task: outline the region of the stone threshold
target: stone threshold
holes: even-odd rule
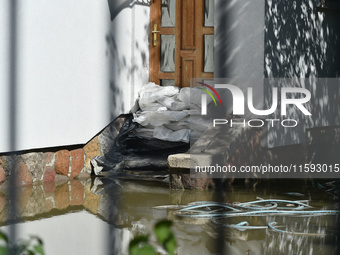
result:
[[[191,147],[187,153],[175,154],[168,156],[168,163],[170,170],[170,188],[175,189],[205,189],[214,187],[214,183],[213,179],[209,177],[196,178],[190,177],[190,169],[197,165],[198,166],[207,166],[211,165],[217,161],[224,165],[241,143],[249,139],[258,129],[256,130],[248,128],[238,127],[233,128],[222,126],[208,128],[204,133]]]

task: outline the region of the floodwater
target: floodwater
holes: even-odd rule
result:
[[[297,233],[313,233],[324,234],[320,236],[298,235],[283,233],[279,233],[268,230],[248,230],[244,231],[218,228],[208,219],[182,218],[174,215],[172,210],[153,208],[162,205],[184,205],[197,201],[214,201],[214,191],[198,191],[170,190],[165,184],[149,182],[123,181],[96,178],[92,180],[74,180],[56,185],[38,185],[26,187],[20,189],[17,230],[19,238],[26,239],[30,234],[37,235],[43,239],[46,254],[128,254],[128,244],[135,235],[150,234],[150,241],[162,255],[162,249],[158,245],[152,233],[155,222],[166,218],[173,221],[173,228],[178,244],[177,254],[218,254],[216,240],[223,230],[225,250],[225,254],[239,255],[316,254],[337,254],[338,233],[337,228],[338,216],[297,217],[287,216],[271,216],[239,217],[228,220],[228,224],[234,224],[246,220],[252,225],[266,225],[270,222],[277,221],[281,229]],[[242,202],[253,201],[260,197],[264,199],[310,200],[310,205],[316,209],[337,209],[338,206],[333,195],[328,193],[318,184],[300,180],[275,181],[245,184],[239,181],[226,189],[222,195],[225,202]],[[1,188],[0,199],[0,222],[2,230],[8,231],[9,225],[7,220],[8,210],[7,191]]]

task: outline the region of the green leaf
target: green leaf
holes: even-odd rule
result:
[[[0,255],[7,255],[8,253],[8,248],[6,247],[2,247],[1,245],[0,250]]]
[[[170,228],[172,224],[172,222],[167,220],[165,220],[158,222],[155,226],[155,233],[159,242],[162,244],[167,240],[171,233],[172,233]]]
[[[134,239],[130,241],[129,248],[129,250],[132,246],[133,247],[140,245],[142,243],[146,243],[148,242],[148,238],[150,237],[146,236],[142,235],[143,236],[138,236],[134,238]]]
[[[132,255],[156,255],[156,253],[153,247],[149,244],[148,243],[148,236],[138,236],[132,240],[131,241],[129,245],[129,254]]]
[[[36,242],[38,242],[40,246],[43,246],[43,240],[39,237],[35,235],[32,235],[31,238],[33,241],[34,239],[38,241]]]
[[[6,235],[7,234],[1,231],[0,232],[0,239],[5,240],[6,243],[8,244],[9,243],[8,238],[8,236]]]
[[[16,251],[15,254],[20,254],[27,250],[28,250],[28,244],[26,242],[22,242],[22,243],[17,244],[12,248]]]
[[[144,246],[140,247],[134,247],[133,249],[129,250],[129,254],[132,255],[156,255],[156,252],[153,247],[149,244],[145,244]]]
[[[29,255],[35,255],[34,251],[30,250],[27,250]]]
[[[169,255],[173,255],[176,249],[176,240],[174,235],[170,228],[173,222],[166,220],[158,222],[155,226],[155,233],[157,237],[158,240],[166,250],[167,251]]]
[[[177,246],[175,237],[173,233],[171,233],[171,234],[164,244],[163,245],[166,250],[167,251],[169,255],[173,255],[175,253]]]
[[[43,249],[42,245],[36,245],[35,247],[34,245],[34,250],[40,254],[43,255],[45,254]]]

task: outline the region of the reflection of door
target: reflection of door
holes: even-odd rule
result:
[[[150,71],[149,76],[151,81],[164,86],[173,85],[180,87],[185,87],[190,86],[190,78],[201,78],[208,79],[213,78],[213,72],[214,62],[213,58],[214,52],[213,46],[214,42],[214,19],[213,15],[214,5],[214,0],[151,0],[150,27]]]

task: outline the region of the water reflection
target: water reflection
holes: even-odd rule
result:
[[[107,254],[108,247],[106,237],[109,233],[108,225],[103,221],[86,211],[79,211],[76,213],[70,213],[47,218],[42,218],[38,220],[24,222],[17,224],[18,234],[16,241],[20,240],[26,240],[31,235],[36,235],[43,238],[45,254],[49,255],[58,254]],[[2,228],[7,232],[8,226]]]
[[[266,230],[251,230],[243,231],[226,229],[225,242],[228,254],[257,254],[261,255],[284,254],[336,254],[336,247],[338,234],[337,228],[338,216],[307,217],[275,216],[257,216],[255,217],[241,217],[229,219],[226,223],[233,224],[246,220],[252,225],[266,225],[270,222],[278,222],[284,231],[308,233],[304,236],[297,235],[283,234]],[[134,190],[128,192],[129,188],[125,190],[126,195],[122,199],[124,203],[121,211],[125,213],[128,218],[124,226],[134,230],[133,235],[148,233],[157,219],[166,218],[173,220],[175,224],[174,231],[179,243],[178,254],[217,254],[215,242],[217,236],[216,227],[210,220],[204,219],[183,218],[175,217],[171,210],[152,210],[152,206],[186,204],[196,201],[213,201],[213,191],[172,191],[168,192],[167,188],[145,186],[128,183],[126,187],[134,185]],[[310,205],[316,209],[336,209],[337,205],[332,196],[318,189],[303,181],[282,180],[275,183],[264,183],[257,185],[242,185],[229,188],[225,193],[225,202],[244,202],[257,200],[257,197],[296,200],[310,199]],[[326,234],[323,236],[315,236],[307,234],[313,233]]]
[[[164,184],[123,181],[97,178],[85,180],[73,180],[57,184],[48,184],[25,187],[20,189],[20,198],[19,210],[17,215],[20,227],[19,232],[23,235],[34,232],[42,237],[51,252],[46,254],[57,254],[58,249],[52,249],[62,241],[65,245],[62,254],[88,254],[77,252],[70,242],[63,239],[71,240],[76,239],[79,250],[89,244],[90,239],[92,244],[96,243],[97,249],[103,248],[98,254],[105,254],[103,249],[109,247],[106,254],[127,254],[128,243],[134,236],[151,233],[155,223],[161,219],[168,218],[174,222],[173,230],[176,236],[178,244],[178,254],[217,254],[215,242],[217,236],[216,225],[208,219],[181,218],[173,215],[173,210],[155,209],[154,207],[162,205],[184,205],[197,201],[212,201],[214,197],[213,191],[171,191]],[[274,216],[257,216],[255,217],[241,217],[229,219],[224,223],[233,224],[246,220],[252,225],[266,225],[270,222],[276,221],[285,230],[293,232],[316,233],[325,233],[322,237],[283,234],[266,230],[225,230],[225,245],[229,254],[269,255],[276,254],[336,254],[337,232],[337,216],[308,217]],[[229,187],[223,195],[225,202],[243,202],[256,200],[256,197],[295,200],[310,199],[310,204],[316,209],[336,209],[336,204],[333,197],[303,181],[281,181],[248,185],[242,184]],[[6,189],[2,187],[0,194],[0,223],[2,227],[8,225],[7,214],[9,206]],[[151,235],[151,244],[157,245],[155,237]],[[41,227],[46,230],[40,232]],[[298,197],[298,193],[304,194]]]
[[[85,180],[81,181],[76,179],[72,180],[57,184],[53,183],[46,183],[42,185],[35,185],[25,186],[18,189],[18,195],[19,199],[18,204],[17,218],[21,221],[33,220],[53,216],[57,214],[62,214],[76,210],[81,210],[82,208],[92,213],[97,214],[100,210],[101,196],[92,192],[91,191],[91,180]],[[1,207],[0,219],[1,225],[6,225],[9,207],[9,202],[7,199],[7,187],[1,187],[0,194],[0,209]]]

